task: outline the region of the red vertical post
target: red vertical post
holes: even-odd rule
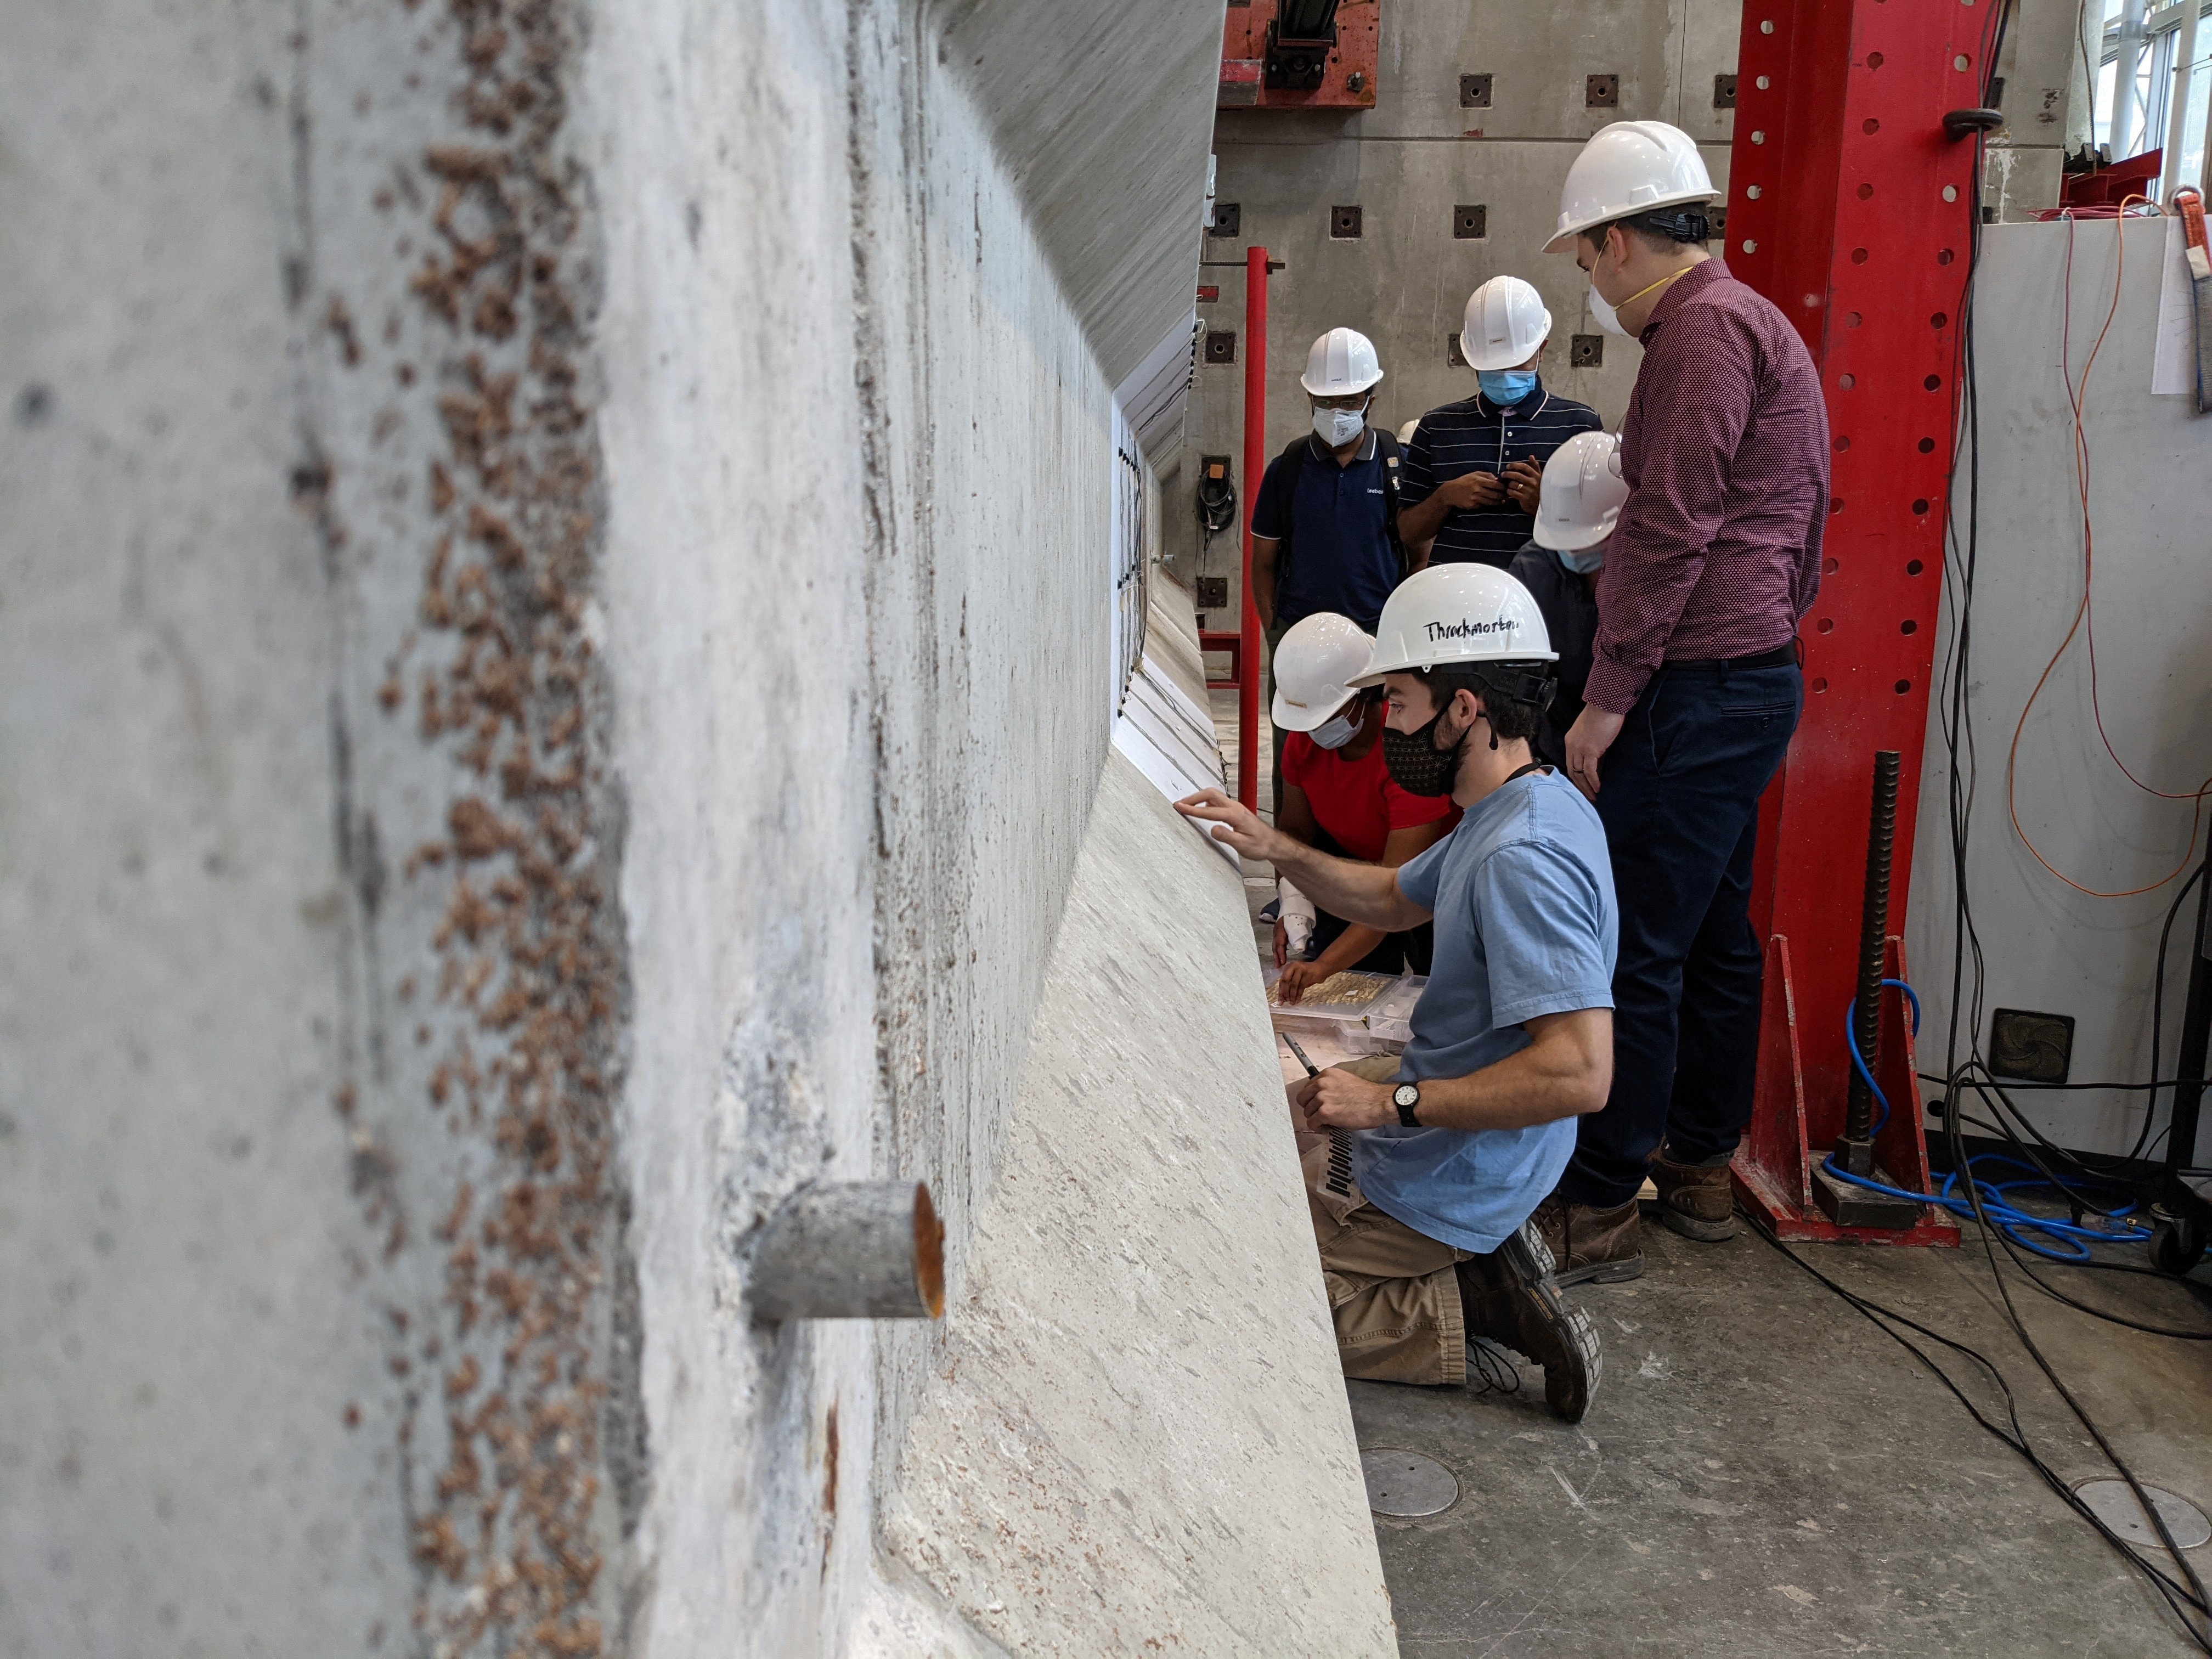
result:
[[[1257,738],[1264,646],[1252,578],[1254,541],[1251,523],[1253,507],[1267,461],[1266,415],[1268,254],[1264,246],[1248,249],[1246,277],[1243,541],[1244,572],[1239,684],[1238,798],[1244,805],[1257,810],[1259,761]]]
[[[1982,105],[1984,34],[1996,4],[1899,5],[1881,0],[1746,0],[1741,39],[1724,253],[1734,273],[1778,306],[1798,330],[1819,368],[1830,419],[1832,477],[1819,599],[1801,629],[1807,692],[1803,717],[1785,763],[1763,803],[1753,917],[1764,941],[1785,939],[1802,1065],[1802,1102],[1780,1097],[1790,1082],[1784,1067],[1763,1071],[1756,1113],[1778,1122],[1802,1111],[1805,1141],[1816,1161],[1841,1132],[1850,1066],[1843,1021],[1851,1001],[1869,808],[1866,779],[1876,750],[1898,749],[1906,758],[1898,805],[1891,932],[1902,933],[1926,729],[1957,399],[1958,313],[1974,236],[1974,140],[1947,133],[1945,113]],[[1778,1187],[1796,1188],[1792,1172],[1774,1170]],[[1753,1133],[1746,1151],[1781,1138]],[[1899,1103],[1917,1128],[1917,1105]]]

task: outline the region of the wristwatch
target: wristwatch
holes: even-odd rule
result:
[[[1396,1085],[1393,1091],[1392,1101],[1396,1109],[1401,1124],[1409,1127],[1420,1127],[1416,1113],[1420,1101],[1420,1092],[1418,1084],[1406,1081]]]

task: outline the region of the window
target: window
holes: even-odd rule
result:
[[[1118,714],[1145,646],[1150,564],[1145,543],[1145,471],[1135,436],[1116,401],[1114,410],[1115,462],[1111,515],[1112,627],[1110,706]]]
[[[2167,138],[2177,53],[2186,0],[2162,5],[2146,3],[2140,42],[2126,42],[2134,59],[2132,82],[2122,109],[2121,65],[2125,0],[2095,0],[2092,12],[2102,12],[2098,68],[2094,84],[2091,140],[2117,161],[2163,148]],[[2212,82],[2212,26],[2200,20],[2194,61],[2189,67],[2189,93],[2178,167],[2168,167],[2167,176],[2178,182],[2194,182],[2203,171],[2208,82]],[[2124,118],[2125,131],[2114,133],[2115,118]],[[2193,0],[2204,19],[2206,0]]]

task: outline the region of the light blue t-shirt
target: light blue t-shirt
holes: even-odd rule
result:
[[[1399,1080],[1467,1077],[1528,1045],[1524,1021],[1583,1008],[1610,1008],[1619,921],[1606,838],[1596,812],[1575,787],[1557,774],[1531,773],[1506,784],[1469,810],[1454,833],[1398,870],[1398,884],[1407,898],[1435,915],[1434,957],[1428,983],[1413,1012]],[[1475,1253],[1497,1249],[1554,1188],[1577,1144],[1574,1117],[1523,1128],[1472,1131],[1391,1126],[1356,1133],[1353,1169],[1361,1190],[1378,1208],[1428,1237]]]

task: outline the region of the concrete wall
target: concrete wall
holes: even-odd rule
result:
[[[2062,320],[2071,315],[2071,373],[2077,386],[2119,283],[2118,306],[2087,385],[2085,428],[2090,453],[2098,690],[2106,735],[2136,778],[2186,796],[2212,771],[2212,569],[2194,506],[2212,434],[2185,398],[2149,392],[2166,225],[2158,221],[2129,224],[2123,276],[2111,223],[2076,228],[2069,305],[2064,225],[2000,226],[1990,230],[1975,307],[1982,434],[1980,558],[1973,616],[1972,738],[1978,758],[1968,862],[1969,895],[1988,972],[1980,1040],[1988,1048],[1987,1008],[2005,1007],[2075,1016],[2075,1079],[2149,1079],[2150,986],[2160,924],[2175,889],[2170,884],[2125,898],[2098,898],[2074,890],[2036,862],[2008,814],[2008,752],[2032,690],[2069,631],[2083,592],[2084,550],[2071,416],[2062,363]],[[2081,885],[2109,892],[2148,886],[2182,865],[2192,841],[2191,804],[2154,797],[2130,784],[2099,740],[2085,639],[2077,634],[2028,714],[2013,775],[2020,824],[2052,865]],[[1947,749],[1935,729],[1928,745],[1906,937],[1913,976],[1925,1004],[1922,1069],[1942,1071],[1953,933]],[[2062,1146],[2124,1153],[2136,1143],[2142,1097],[2086,1093],[2033,1097],[2035,1121]],[[2173,952],[2164,1068],[2171,1075],[2193,897]],[[1948,607],[1936,652],[1940,674],[1952,634]],[[1964,535],[1964,484],[1954,495],[1954,533]]]
[[[1741,0],[1602,0],[1571,7],[1383,5],[1375,109],[1342,115],[1259,110],[1221,111],[1216,133],[1217,200],[1240,207],[1239,235],[1206,239],[1206,258],[1241,260],[1247,246],[1261,244],[1286,264],[1270,286],[1268,453],[1307,428],[1308,408],[1297,384],[1311,340],[1331,325],[1355,326],[1374,339],[1384,369],[1375,417],[1389,428],[1475,392],[1474,371],[1449,364],[1447,349],[1469,293],[1492,275],[1514,274],[1536,283],[1555,322],[1540,367],[1550,388],[1591,404],[1613,425],[1624,415],[1642,349],[1632,339],[1605,335],[1601,368],[1569,367],[1570,336],[1601,333],[1586,305],[1587,282],[1570,258],[1540,252],[1555,226],[1560,184],[1583,141],[1610,119],[1651,117],[1676,123],[1698,137],[1717,185],[1725,189],[1734,112],[1712,108],[1716,74],[1734,70]],[[1200,453],[1230,454],[1246,513],[1243,440],[1243,341],[1235,365],[1201,365],[1167,520],[1177,574],[1196,574],[1199,537],[1192,507]],[[1221,297],[1200,309],[1206,329],[1243,331],[1244,284],[1241,269],[1206,271]],[[1237,579],[1241,558],[1235,537],[1215,537],[1204,573]],[[1618,76],[1618,109],[1585,106],[1586,76]],[[1492,106],[1462,108],[1460,76],[1492,74]],[[1484,239],[1454,237],[1455,204],[1487,207]],[[1364,210],[1359,240],[1330,236],[1331,208],[1357,204]]]
[[[2087,87],[2075,32],[2081,9],[2069,0],[2021,0],[2012,12],[1995,72],[2005,81],[1999,104],[2007,123],[1990,135],[1983,200],[1985,210],[2002,223],[2031,221],[2039,211],[2057,206],[2063,156],[2067,148],[2085,142]]]
[[[805,1180],[897,1174],[928,1179],[945,1216],[957,1286],[1020,1103],[1032,1021],[1107,752],[1111,386],[1187,313],[1219,19],[1186,0],[1153,0],[1073,23],[1049,5],[590,6],[569,0],[118,8],[0,4],[0,356],[12,436],[0,459],[0,1653],[827,1652],[902,1630],[893,1650],[988,1651],[956,1602],[876,1548],[907,1425],[949,1361],[941,1331],[751,1325],[744,1255],[758,1222]],[[1349,1435],[1340,1406],[1296,1413],[1290,1448],[1340,1475]],[[1311,1307],[1286,1304],[1267,1340],[1328,1358]],[[1343,1559],[1352,1624],[1374,1633],[1372,1553]],[[1255,1175],[1252,1201],[1300,1214],[1288,1165]],[[1067,1601],[1085,1651],[1121,1641]],[[1242,903],[1224,903],[1217,931],[1244,946]],[[1170,1015],[1212,1029],[1203,987]],[[1126,1224],[1172,1236],[1136,1194]]]

